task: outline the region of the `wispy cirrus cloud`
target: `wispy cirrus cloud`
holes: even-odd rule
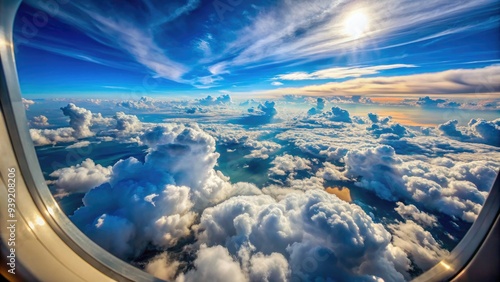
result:
[[[354,4],[346,1],[330,1],[281,2],[273,9],[269,9],[255,17],[250,25],[237,32],[239,38],[228,44],[221,56],[214,58],[218,61],[211,67],[220,71],[240,67],[253,67],[276,63],[287,63],[299,61],[306,62],[320,59],[343,56],[360,51],[376,51],[440,38],[459,33],[484,30],[498,26],[499,17],[487,17],[473,24],[458,20],[461,14],[480,15],[487,12],[485,8],[494,3],[490,0],[470,1],[464,2],[440,0],[427,2],[423,5],[417,2],[388,0],[378,1],[359,1]],[[369,22],[369,28],[362,38],[354,39],[344,33],[346,19],[353,11],[361,11],[366,14]],[[454,24],[441,25],[445,20]],[[225,56],[230,59],[219,60]]]
[[[325,69],[317,71],[311,73],[303,72],[295,72],[284,74],[277,75],[274,79],[277,80],[307,80],[330,79],[339,79],[353,77],[361,77],[361,76],[377,74],[381,71],[402,68],[412,68],[417,66],[409,64],[393,64],[391,65],[370,66],[366,67],[338,67]]]
[[[326,95],[398,95],[417,94],[415,95],[429,94],[484,94],[498,97],[500,93],[500,65],[492,65],[484,68],[468,69],[457,69],[438,72],[417,74],[402,76],[386,76],[363,78],[357,78],[340,82],[332,82],[293,88],[291,87],[258,92],[254,94],[271,95],[295,94],[319,96]]]
[[[26,1],[32,6],[46,11],[60,20],[79,30],[96,41],[108,47],[122,51],[134,60],[148,69],[156,76],[179,82],[183,82],[182,76],[189,70],[188,66],[174,60],[168,50],[160,45],[155,36],[154,27],[172,21],[176,18],[192,10],[198,5],[200,1],[192,0],[185,5],[174,7],[159,4],[152,1],[143,1],[139,9],[131,3],[123,2],[116,6],[110,3],[102,3],[98,1],[87,1],[83,3],[73,1],[59,6],[59,10],[55,13],[40,1]],[[81,55],[81,51],[76,51],[64,54],[76,58],[80,57],[88,61],[103,62],[98,58],[94,58],[88,54]],[[57,51],[47,47],[41,48],[50,51]],[[174,10],[166,16],[168,10]]]

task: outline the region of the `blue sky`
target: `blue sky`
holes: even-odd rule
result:
[[[23,93],[31,98],[38,98],[71,95],[86,97],[118,96],[137,88],[150,96],[193,96],[232,92],[235,96],[296,94],[326,96],[336,94],[388,95],[431,94],[450,95],[482,92],[498,97],[500,90],[500,23],[500,9],[495,0],[457,1],[434,0],[425,2],[385,0],[381,1],[199,1],[195,0],[175,1],[95,1],[73,2],[45,8],[42,2],[29,0],[21,5],[15,24],[16,59]]]

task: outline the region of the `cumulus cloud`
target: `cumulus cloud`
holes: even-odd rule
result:
[[[483,119],[473,119],[467,124],[475,136],[478,136],[484,143],[489,144],[495,146],[500,146],[500,118],[492,121],[487,121]]]
[[[30,121],[30,125],[34,127],[44,127],[49,126],[48,119],[47,117],[43,115],[38,115],[40,116],[36,116]]]
[[[227,250],[221,246],[216,246],[208,248],[205,246],[201,246],[200,250],[198,251],[196,260],[194,261],[195,269],[188,272],[180,277],[177,281],[181,282],[202,281],[219,281],[223,282],[244,281],[248,281],[247,277],[243,273],[238,262],[235,262]]]
[[[113,117],[116,121],[116,130],[122,135],[129,134],[135,132],[136,132],[142,129],[142,124],[138,118],[134,115],[128,115],[122,112],[117,112]]]
[[[23,98],[22,97],[22,102],[26,110],[28,110],[31,105],[35,104],[36,103],[32,100],[27,99]]]
[[[317,98],[317,103],[316,107],[311,108],[308,112],[308,115],[314,115],[322,112],[325,106],[326,100],[323,98]]]
[[[358,186],[372,191],[383,199],[394,201],[401,199],[411,200],[429,209],[438,211],[449,215],[458,217],[471,223],[476,217],[488,193],[477,187],[485,185],[490,188],[494,180],[490,172],[499,168],[492,162],[478,161],[468,164],[439,159],[430,164],[424,161],[417,160],[406,162],[397,156],[393,148],[385,145],[373,148],[358,150],[350,150],[343,159],[345,163],[345,170],[338,172],[349,178],[355,179]],[[472,165],[480,167],[482,169],[473,169]],[[480,183],[480,178],[489,183]],[[476,177],[471,177],[472,173]],[[485,174],[480,176],[481,172]]]
[[[204,106],[223,105],[231,104],[232,102],[232,100],[229,94],[225,94],[215,98],[209,95],[207,97],[200,99],[196,99],[197,103]]]
[[[156,100],[150,97],[143,96],[138,100],[128,100],[117,103],[117,105],[122,107],[134,110],[153,110],[153,111],[158,109],[158,107],[156,104]]]
[[[445,123],[438,126],[438,130],[444,135],[448,137],[467,142],[474,142],[483,143],[495,146],[500,147],[500,118],[492,121],[487,121],[483,119],[471,119],[467,126],[465,127],[458,126],[458,120],[451,120]]]
[[[250,148],[252,149],[250,153],[251,154],[246,155],[245,158],[256,158],[265,159],[269,158],[270,155],[273,154],[278,151],[281,147],[281,145],[271,141],[265,141],[249,140],[244,143],[244,147]]]
[[[234,256],[241,256],[242,250],[250,250],[252,256],[261,253],[265,255],[280,254],[288,260],[291,276],[308,280],[324,279],[347,280],[358,279],[375,280],[377,276],[388,281],[401,281],[407,276],[406,272],[409,268],[409,260],[401,249],[392,246],[390,234],[379,224],[374,223],[358,206],[349,204],[332,195],[320,190],[311,190],[304,193],[289,193],[279,203],[267,196],[245,196],[232,198],[212,208],[206,209],[201,216],[199,242],[208,246],[222,245]],[[268,260],[276,260],[280,257],[276,255]]]
[[[201,107],[189,107],[191,108],[186,108],[185,111],[186,113],[190,114],[203,113],[207,113],[208,111],[208,110]]]
[[[391,117],[385,117],[381,119],[378,114],[374,113],[368,113],[368,117],[369,119],[372,123],[376,123],[387,124],[391,119]]]
[[[258,107],[252,107],[248,109],[249,115],[242,118],[240,122],[244,124],[256,126],[264,124],[271,122],[278,112],[276,108],[275,109],[276,104],[273,100],[273,102],[269,101],[265,101],[264,103],[259,103]]]
[[[318,170],[316,174],[316,176],[320,177],[326,180],[334,181],[338,181],[343,180],[341,181],[348,180],[348,179],[342,172],[340,167],[334,165],[328,162],[324,162],[326,163],[323,163],[323,167]]]
[[[387,227],[393,232],[393,244],[408,253],[414,262],[421,270],[425,271],[436,265],[439,261],[447,256],[449,252],[442,248],[429,231],[424,230],[421,226],[410,220],[408,220],[404,223],[392,224]]]
[[[74,130],[71,128],[61,128],[57,129],[30,129],[30,134],[34,144],[36,146],[51,144],[62,142],[71,142],[76,141],[74,134]]]
[[[261,116],[266,116],[271,118],[277,114],[277,111],[275,107],[275,102],[267,101],[265,101],[264,104],[260,103],[257,108],[252,108],[248,109],[248,112],[254,115]]]
[[[232,187],[227,178],[214,169],[219,154],[215,152],[215,140],[197,127],[186,127],[182,125],[165,124],[148,130],[141,138],[141,142],[150,147],[143,163],[133,157],[119,161],[112,167],[109,180],[87,192],[83,199],[84,206],[78,209],[71,218],[75,224],[97,243],[120,258],[133,258],[140,254],[148,244],[163,248],[175,246],[179,239],[188,235],[190,226],[194,223],[196,212],[223,200],[230,195]],[[113,234],[122,229],[127,232]],[[109,240],[110,234],[114,235],[113,240]]]
[[[49,182],[56,187],[58,196],[65,196],[72,193],[83,193],[108,181],[111,173],[111,166],[105,167],[94,163],[94,161],[90,159],[86,159],[82,163],[77,165],[59,169],[51,173],[49,176],[57,179]]]
[[[174,280],[178,269],[180,265],[180,262],[172,259],[168,257],[166,252],[156,257],[147,264],[145,268],[145,271],[153,275],[158,278],[162,279],[166,281],[170,281]]]
[[[436,216],[421,211],[414,205],[413,204],[407,205],[401,202],[396,202],[397,206],[395,210],[399,215],[405,219],[410,220],[412,220],[424,226],[429,227],[433,227],[437,226],[437,220]]]
[[[336,106],[332,107],[331,112],[328,112],[326,113],[330,119],[330,120],[334,121],[345,122],[351,122],[351,119],[348,111],[343,109],[339,107],[334,107]]]
[[[89,110],[78,107],[74,103],[70,103],[66,106],[61,108],[64,115],[69,117],[69,122],[70,128],[66,127],[55,129],[30,129],[30,135],[35,145],[41,145],[54,144],[60,142],[72,142],[78,139],[94,136],[96,134],[91,131],[90,127],[93,123],[94,115]]]
[[[298,156],[294,156],[287,154],[285,154],[277,157],[270,163],[274,166],[269,169],[269,174],[279,175],[283,176],[285,175],[289,175],[293,176],[297,171],[304,170],[311,170],[311,161],[307,159],[302,158]]]
[[[447,101],[443,99],[433,99],[428,96],[424,96],[426,97],[421,97],[416,101],[416,105],[418,105],[422,107],[436,107],[441,104],[443,104]]]
[[[71,103],[66,106],[61,108],[64,115],[69,117],[70,119],[69,123],[71,127],[74,131],[73,134],[75,138],[81,138],[93,136],[94,134],[90,129],[92,122],[93,114],[88,110],[83,108],[77,107],[75,104]]]

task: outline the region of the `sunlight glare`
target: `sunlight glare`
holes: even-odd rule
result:
[[[344,23],[344,33],[348,36],[354,39],[357,39],[365,35],[369,28],[369,19],[366,13],[359,11],[354,11],[349,14],[346,19]]]

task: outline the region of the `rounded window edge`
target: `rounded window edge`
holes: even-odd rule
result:
[[[28,191],[35,204],[34,208],[41,214],[50,227],[71,250],[97,270],[114,280],[121,281],[163,281],[117,258],[96,244],[78,229],[69,219],[59,207],[46,185],[29,132],[26,115],[22,100],[15,62],[13,35],[13,23],[21,0],[1,0],[0,5],[0,11],[2,15],[0,19],[0,40],[2,44],[0,48],[0,101],[1,113],[4,117],[5,125],[9,136],[4,137],[10,139],[19,170]]]
[[[38,210],[54,231],[75,253],[97,269],[113,279],[121,281],[162,281],[141,270],[134,267],[110,254],[92,241],[79,230],[60,209],[45,183],[29,133],[26,115],[22,101],[15,63],[14,47],[12,37],[13,22],[21,0],[0,0],[0,12],[3,16],[0,20],[0,41],[6,42],[0,50],[0,106],[19,167],[28,190]],[[435,281],[452,280],[464,270],[474,257],[493,227],[499,215],[500,207],[500,182],[498,174],[488,196],[478,216],[464,237],[447,257],[433,267],[414,279],[413,281]]]

